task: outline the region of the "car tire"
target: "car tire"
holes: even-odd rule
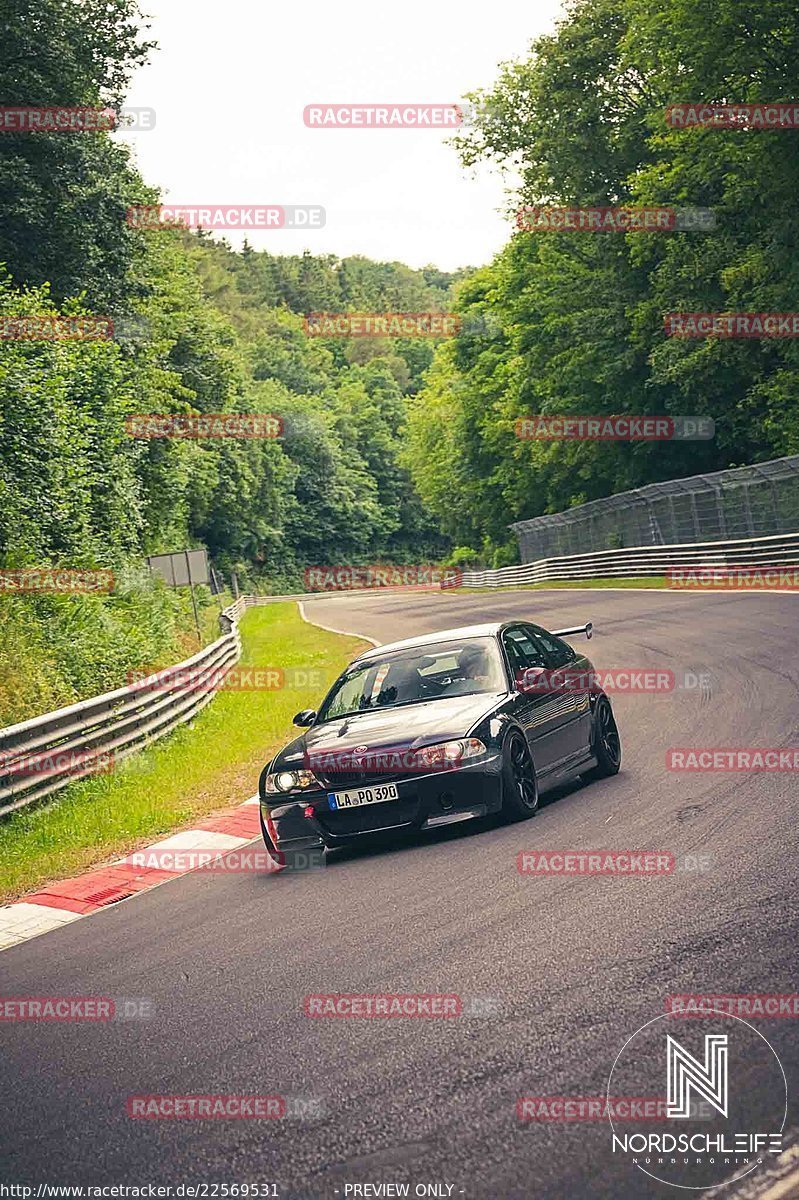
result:
[[[502,816],[509,821],[519,821],[531,818],[538,809],[539,799],[537,779],[533,760],[523,734],[517,730],[513,730],[507,737],[503,750],[502,787]]]
[[[597,761],[597,765],[585,773],[584,777],[588,780],[606,778],[617,774],[620,770],[622,754],[620,737],[610,701],[604,693],[598,698],[594,712],[590,751]]]

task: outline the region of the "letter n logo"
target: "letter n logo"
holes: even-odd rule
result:
[[[728,1117],[728,1034],[705,1035],[705,1060],[703,1065],[671,1036],[667,1034],[667,1117],[681,1119],[690,1118],[690,1094],[692,1090],[707,1101],[724,1117]]]

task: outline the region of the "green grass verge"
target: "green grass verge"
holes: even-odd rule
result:
[[[193,721],[150,748],[121,763],[114,773],[71,785],[53,799],[0,820],[0,900],[6,902],[53,879],[65,877],[173,831],[205,812],[242,801],[255,793],[259,771],[272,752],[292,735],[291,717],[302,708],[315,707],[340,670],[365,647],[363,641],[326,632],[301,620],[296,603],[274,603],[248,610],[240,625],[244,647],[241,665],[262,668],[299,668],[316,673],[314,686],[243,692],[221,692]]]
[[[492,592],[512,590],[549,590],[557,588],[572,588],[576,589],[597,588],[651,588],[668,589],[668,580],[664,577],[616,578],[611,577],[574,581],[567,580],[546,582],[531,584],[511,584],[499,588],[477,587],[464,587],[450,590],[467,594],[473,592]]]

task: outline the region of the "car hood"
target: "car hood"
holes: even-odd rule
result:
[[[414,704],[360,713],[311,727],[301,736],[284,748],[274,761],[289,765],[308,755],[348,752],[360,747],[375,750],[394,748],[414,748],[464,737],[505,698],[505,693],[480,693],[424,701]]]

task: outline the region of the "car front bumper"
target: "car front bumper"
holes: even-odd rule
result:
[[[395,783],[398,790],[398,799],[341,810],[331,810],[328,797],[332,791],[352,790],[359,785],[350,783],[344,788],[309,791],[295,797],[261,799],[262,817],[279,851],[308,850],[349,845],[374,835],[394,831],[425,830],[497,812],[501,806],[501,755],[495,752],[477,762],[455,769],[411,777],[386,777],[381,783]],[[373,782],[361,786],[374,786]]]

